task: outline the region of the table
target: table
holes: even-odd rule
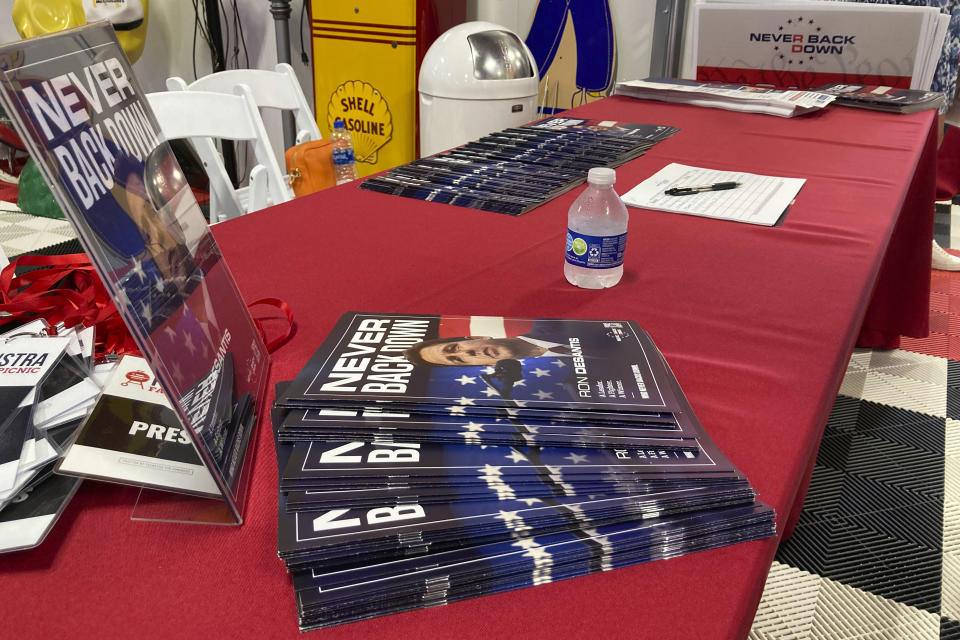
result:
[[[577,109],[576,115],[679,126],[681,132],[617,171],[622,192],[670,162],[809,179],[781,227],[770,228],[642,210],[632,210],[623,282],[611,290],[589,291],[570,287],[561,275],[566,213],[579,189],[519,218],[365,192],[353,183],[216,226],[215,231],[246,300],[269,296],[286,299],[297,315],[297,335],[273,357],[272,381],[293,378],[344,310],[493,315],[635,319],[650,332],[666,356],[705,428],[778,513],[782,533],[799,510],[822,431],[855,340],[888,341],[893,333],[923,334],[926,330],[935,150],[934,112],[902,116],[837,108],[791,120],[612,97]],[[129,521],[135,490],[87,482],[42,547],[0,559],[0,608],[6,637],[296,637],[296,619],[289,581],[276,554],[276,468],[269,428],[262,424],[249,452],[257,457],[246,523],[238,529]],[[317,638],[733,638],[747,635],[778,541],[771,539],[318,632]]]

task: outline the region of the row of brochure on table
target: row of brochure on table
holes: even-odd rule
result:
[[[753,113],[790,117],[811,113],[832,104],[902,114],[941,107],[945,99],[941,92],[897,88],[889,86],[832,83],[810,90],[783,90],[745,85],[723,84],[660,78],[622,82],[617,84],[615,90],[616,95]]]
[[[439,202],[511,215],[521,215],[582,183],[589,169],[595,167],[615,167],[641,156],[653,146],[675,134],[679,130],[673,126],[556,117],[491,133],[469,143],[397,167],[361,182],[361,189],[433,202]]]

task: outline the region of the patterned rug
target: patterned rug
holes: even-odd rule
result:
[[[931,332],[927,339],[903,339],[901,349],[890,351],[856,350],[851,358],[820,447],[809,493],[794,535],[779,548],[749,638],[758,640],[925,639],[960,639],[960,273],[932,271]],[[935,236],[942,247],[960,247],[960,198],[936,205]]]
[[[0,249],[7,258],[12,258],[25,253],[39,253],[44,249],[65,243],[71,243],[69,247],[74,251],[57,251],[53,253],[69,253],[77,250],[71,242],[77,237],[69,221],[30,215],[23,213],[13,204],[0,201]]]

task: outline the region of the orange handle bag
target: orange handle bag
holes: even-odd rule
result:
[[[289,183],[292,187],[296,198],[305,195],[331,187],[336,184],[332,154],[333,148],[332,140],[324,139],[301,143],[286,150],[285,157],[286,164],[289,175]]]

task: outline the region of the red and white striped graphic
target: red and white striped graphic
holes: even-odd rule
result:
[[[527,334],[532,329],[533,321],[528,319],[517,319],[492,316],[442,316],[439,328],[439,338],[466,336],[486,336],[495,338],[512,337]]]

